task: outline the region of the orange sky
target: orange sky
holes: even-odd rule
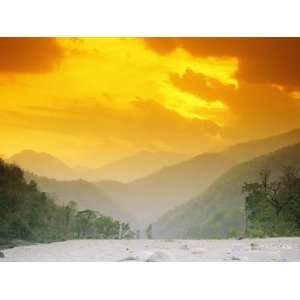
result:
[[[2,139],[0,154],[7,156],[24,149],[49,152],[72,165],[98,166],[141,150],[181,152],[195,154],[205,151],[215,151],[237,142],[267,136],[300,127],[300,74],[298,69],[300,64],[300,39],[207,39],[197,38],[153,39],[131,38],[34,38],[12,39],[0,38],[0,132]]]

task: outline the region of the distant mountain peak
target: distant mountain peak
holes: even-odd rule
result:
[[[66,165],[63,162],[54,156],[46,152],[40,152],[33,150],[29,149],[25,149],[13,155],[9,158],[10,160],[16,158],[26,158],[43,159],[49,159],[54,160],[60,163]]]
[[[38,152],[30,149],[22,150],[22,151],[11,156],[8,160],[9,162],[14,163],[18,165],[24,169],[24,170],[29,171],[41,176],[45,176],[50,178],[63,179],[71,179],[76,177],[72,169],[69,167],[62,161],[48,153],[44,152]]]

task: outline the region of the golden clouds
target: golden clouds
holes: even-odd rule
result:
[[[222,108],[220,102],[214,105],[178,89],[170,82],[170,74],[183,74],[187,68],[219,79],[223,82],[234,82],[232,75],[236,69],[236,64],[233,60],[223,59],[195,59],[185,51],[179,50],[165,58],[146,48],[141,39],[89,38],[91,39],[58,39],[59,45],[65,49],[65,58],[56,72],[28,78],[28,76],[19,76],[17,80],[22,83],[13,88],[3,89],[1,93],[9,98],[19,99],[18,95],[22,93],[22,102],[34,105],[41,104],[45,98],[54,104],[58,102],[63,103],[68,103],[77,99],[89,101],[105,97],[112,106],[125,107],[133,100],[139,98],[157,101],[167,108],[175,111],[184,117],[205,119],[208,112],[218,111]]]
[[[145,39],[146,44],[151,48],[164,55],[173,51],[178,48],[184,49],[192,55],[196,57],[236,57],[239,61],[239,69],[237,74],[237,78],[253,83],[260,83],[277,84],[285,87],[289,89],[300,89],[300,83],[299,67],[300,63],[300,38],[154,38],[152,39]]]
[[[215,101],[220,98],[228,108],[225,116],[226,120],[225,125],[222,131],[224,136],[234,136],[234,139],[240,138],[244,135],[250,138],[262,137],[295,128],[300,126],[300,102],[282,89],[272,85],[248,83],[245,81],[241,81],[238,87],[223,84],[217,80],[195,73],[188,69],[182,76],[171,75],[171,79],[174,85],[184,91],[211,101]]]

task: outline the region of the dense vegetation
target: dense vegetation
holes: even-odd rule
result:
[[[2,242],[17,239],[32,241],[49,241],[79,238],[129,238],[134,236],[128,224],[122,223],[109,217],[104,216],[92,210],[76,211],[76,205],[73,201],[67,205],[61,206],[58,205],[44,193],[39,191],[35,182],[31,180],[28,184],[24,178],[23,171],[18,167],[14,165],[5,163],[0,159],[0,238]]]
[[[245,226],[245,234],[251,236],[257,237],[272,236],[279,236],[300,235],[300,183],[299,170],[292,167],[285,167],[283,170],[282,175],[276,180],[271,181],[270,177],[271,173],[267,170],[260,171],[260,180],[257,182],[249,183],[245,183],[243,187],[243,191],[246,195],[245,208],[245,215],[246,219]]]

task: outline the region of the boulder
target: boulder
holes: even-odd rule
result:
[[[192,249],[191,253],[194,254],[202,254],[208,251],[204,248],[194,248],[196,249]]]
[[[280,249],[288,250],[293,248],[289,245],[284,243],[280,243],[279,246]]]
[[[124,258],[123,258],[117,261],[120,262],[133,261],[137,261],[138,259],[138,257],[136,256],[128,256]]]
[[[252,251],[261,250],[261,248],[258,244],[254,243],[251,243],[250,246]]]
[[[166,251],[158,250],[157,251],[149,252],[143,257],[145,257],[144,261],[149,262],[166,262],[175,261],[175,258],[170,255],[171,254]]]

